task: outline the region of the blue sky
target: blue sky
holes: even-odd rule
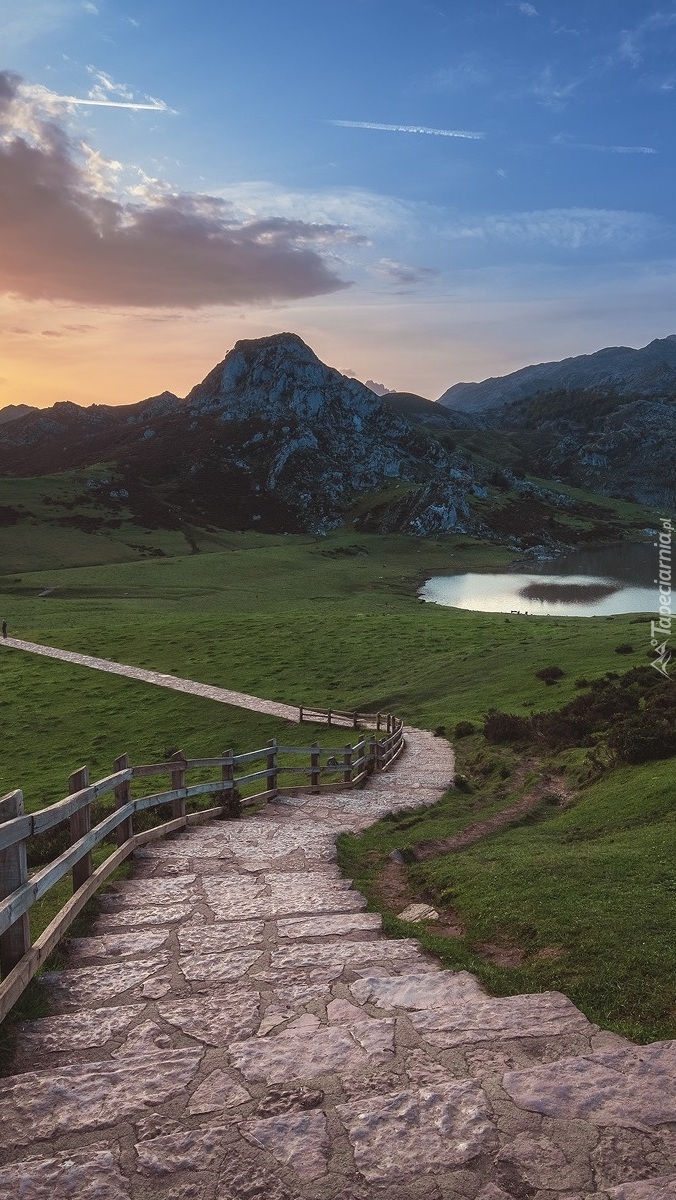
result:
[[[557,2],[410,0],[249,1],[246,6],[207,0],[2,0],[0,33],[7,94],[0,141],[0,269],[7,291],[0,305],[0,402],[128,401],[164,387],[185,392],[237,339],[288,329],[300,333],[325,360],[346,371],[435,397],[451,384],[613,344],[639,344],[674,331],[674,161],[672,148],[676,89],[676,4],[606,0]]]

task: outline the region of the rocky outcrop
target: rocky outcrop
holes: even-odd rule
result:
[[[466,516],[462,488],[457,480],[448,491],[455,459],[433,434],[413,426],[364,385],[323,364],[302,340],[291,333],[240,343],[182,401],[168,392],[133,406],[81,408],[66,402],[16,421],[0,435],[0,470],[25,474],[80,467],[103,461],[118,465],[126,479],[142,480],[159,496],[197,523],[214,522],[229,528],[255,527],[270,531],[323,531],[340,524],[355,498],[398,481],[448,488],[445,500],[430,496],[429,504],[440,510],[426,517],[421,509],[411,533],[453,526],[452,512]]]

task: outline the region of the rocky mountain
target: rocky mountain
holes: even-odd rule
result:
[[[527,474],[564,481],[601,494],[609,494],[672,510],[676,504],[676,481],[672,462],[676,439],[676,334],[637,350],[623,347],[604,349],[595,354],[525,368],[503,378],[453,386],[438,401],[454,423],[456,445],[481,453],[488,448],[492,457]]]
[[[501,378],[490,378],[478,383],[459,383],[446,390],[437,402],[447,408],[469,412],[484,411],[516,400],[527,399],[539,393],[578,390],[598,391],[610,389],[617,396],[637,396],[664,397],[676,395],[676,333],[662,339],[656,339],[643,348],[613,347],[602,349],[595,353],[526,367]]]
[[[419,503],[412,496],[407,509],[411,531],[456,528],[469,516],[467,500],[473,481],[472,466],[447,449],[432,434],[404,419],[366,386],[323,364],[299,336],[283,334],[239,343],[183,400],[167,392],[135,405],[81,407],[64,402],[17,419],[0,430],[0,472],[5,475],[45,473],[104,462],[120,469],[132,500],[140,488],[165,510],[165,518],[180,513],[199,523],[210,522],[229,528],[256,527],[272,531],[321,530],[340,524],[352,504],[363,494],[389,488],[398,481],[420,486]],[[425,515],[432,506],[437,516]]]
[[[28,415],[31,411],[38,411],[32,406],[21,404],[17,405],[12,404],[0,409],[0,425],[8,423],[19,418]]]

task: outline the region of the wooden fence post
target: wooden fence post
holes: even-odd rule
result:
[[[381,714],[379,711],[376,715],[376,731],[379,732],[381,727]]]
[[[344,783],[351,783],[352,779],[352,746],[349,744],[344,747],[343,764],[343,779]]]
[[[30,930],[28,913],[23,913],[0,938],[0,974],[4,979],[30,948]],[[25,840],[0,851],[0,899],[4,899],[28,881],[28,877]],[[0,824],[23,815],[23,796],[21,791],[17,790],[0,799]]]
[[[224,752],[223,757],[232,760],[221,766],[221,780],[223,784],[233,784],[223,792],[224,800],[222,817],[227,818],[241,818],[241,804],[239,794],[235,786],[234,767],[233,761],[234,755],[234,748],[229,748]]]
[[[267,767],[266,790],[277,793],[277,739],[271,739],[267,744],[271,751],[267,756]]]
[[[299,723],[303,723],[304,717],[304,706],[301,704],[299,708]]]
[[[171,755],[172,768],[171,773],[171,790],[185,789],[186,785],[186,760],[184,751],[181,750]],[[186,803],[185,798],[180,798],[172,801],[171,807],[172,813],[172,819],[184,818],[186,814]]]
[[[129,780],[114,788],[114,804],[116,810],[125,806],[131,799],[131,784]],[[118,847],[122,845],[133,836],[133,820],[131,816],[126,818],[116,828],[116,840]],[[125,770],[130,767],[130,761],[127,753],[114,760],[114,772]]]
[[[371,775],[375,773],[377,769],[377,745],[378,747],[377,738],[373,737],[369,740],[368,749],[367,773]]]
[[[353,728],[356,729],[358,728],[358,718],[359,714],[356,710],[353,715]]]
[[[71,845],[90,832],[91,828],[91,804],[89,802],[71,816],[69,820]],[[88,851],[72,868],[73,892],[77,891],[91,875],[93,871],[92,852]],[[75,793],[89,786],[89,772],[86,765],[69,775],[68,786],[69,795]]]
[[[328,720],[327,721],[329,727],[331,726],[332,720],[332,710],[329,708],[327,711]]]
[[[320,782],[320,763],[319,744],[315,742],[311,744],[311,786],[318,786]]]

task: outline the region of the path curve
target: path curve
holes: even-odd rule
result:
[[[113,885],[89,938],[71,939],[66,969],[41,976],[55,1015],[20,1025],[13,1076],[0,1081],[0,1200],[592,1200],[676,1200],[676,1041],[638,1047],[591,1024],[566,996],[556,992],[493,999],[469,973],[442,970],[413,939],[390,940],[335,864],[338,832],[363,829],[389,811],[435,803],[453,775],[453,751],[443,739],[410,728],[405,756],[359,791],[279,797],[254,816],[191,827],[174,838],[136,852],[134,878]]]

